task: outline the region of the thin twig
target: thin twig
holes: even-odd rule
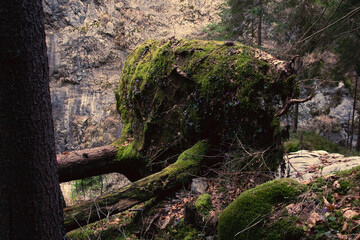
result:
[[[246,229],[241,230],[240,232],[236,233],[234,237],[236,237],[240,234],[241,234],[246,231],[250,229],[258,224],[262,221],[263,221],[266,215],[263,215],[261,219],[250,226],[245,228]],[[257,219],[259,217],[258,215]],[[254,221],[256,218],[253,220]]]
[[[309,36],[303,39],[301,39],[291,46],[289,50],[285,51],[288,52],[292,49],[299,44],[310,39],[326,30],[331,27],[344,20],[349,17],[350,17],[355,14],[359,11],[360,11],[360,7],[358,7],[354,9],[353,10],[346,14],[342,17],[329,25],[327,25],[321,29],[317,31]]]
[[[282,109],[278,111],[275,115],[275,117],[278,117],[284,115],[289,109],[293,104],[303,103],[309,101],[314,95],[316,91],[325,81],[325,80],[316,85],[311,94],[306,97],[307,98],[299,99],[292,99],[288,100]]]

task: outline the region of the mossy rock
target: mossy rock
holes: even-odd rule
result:
[[[223,211],[219,217],[218,224],[218,234],[219,240],[240,239],[252,239],[256,240],[261,239],[266,239],[266,230],[263,230],[263,226],[266,219],[273,209],[273,207],[277,204],[288,201],[295,200],[297,196],[305,190],[305,187],[296,181],[291,179],[278,179],[263,184],[244,192]]]
[[[136,48],[129,56],[124,65],[119,89],[116,91],[117,109],[121,115],[124,126],[120,145],[129,139],[133,139],[131,145],[119,151],[119,159],[130,158],[139,154],[146,157],[144,164],[151,162],[153,166],[164,167],[160,164],[165,159],[180,153],[199,140],[208,139],[210,144],[217,144],[227,142],[236,136],[245,144],[254,149],[270,149],[274,157],[267,157],[268,161],[282,160],[282,154],[279,119],[274,117],[277,107],[297,91],[292,69],[285,62],[269,58],[267,54],[259,50],[234,42],[225,42],[194,40],[180,40],[172,39],[168,41],[155,41],[149,40]]]
[[[195,207],[203,214],[207,214],[213,207],[211,200],[211,195],[209,193],[205,193],[201,195],[200,195],[196,201],[195,203]]]
[[[264,240],[299,240],[304,238],[305,234],[304,230],[296,226],[295,222],[296,222],[297,217],[293,216],[294,217],[283,218],[285,219],[280,219],[276,221],[272,224],[270,226],[266,227],[266,231],[263,237]]]

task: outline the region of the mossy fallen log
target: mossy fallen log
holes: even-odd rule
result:
[[[93,200],[87,201],[64,209],[65,220],[65,227],[67,231],[74,229],[79,227],[99,220],[108,216],[125,210],[135,205],[150,199],[155,196],[170,194],[175,189],[182,186],[190,181],[192,176],[196,175],[201,165],[201,163],[208,149],[208,143],[204,141],[200,141],[191,148],[185,151],[180,155],[175,163],[154,174],[148,176],[122,188]]]
[[[122,158],[116,157],[122,152],[130,151],[125,147],[123,146],[107,145],[105,146],[69,152],[64,152],[57,155],[58,167],[59,182],[63,182],[75,180],[108,173],[115,172],[121,173],[126,175],[130,181],[135,181],[141,178],[141,176],[134,166],[139,161],[139,155],[137,154],[132,155],[123,153]]]
[[[259,150],[269,149],[268,154],[265,158],[269,167],[275,169],[282,158],[281,136],[280,132],[279,118],[275,116],[283,105],[296,94],[297,89],[293,70],[290,63],[278,60],[263,51],[234,42],[225,42],[194,40],[180,40],[172,39],[168,41],[154,41],[150,40],[137,47],[129,56],[124,65],[120,86],[116,92],[117,108],[122,117],[124,128],[121,143],[132,138],[132,149],[144,157],[143,167],[152,165],[151,171],[158,170],[165,166],[164,160],[179,153],[201,139],[208,139],[211,144],[227,143],[236,138],[240,139],[244,145]]]

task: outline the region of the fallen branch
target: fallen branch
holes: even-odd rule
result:
[[[118,147],[111,145],[106,146],[93,148],[70,152],[64,152],[57,155],[58,163],[58,168],[59,182],[64,182],[103,174],[107,173],[116,172],[122,173],[128,177],[130,181],[134,181],[140,178],[140,175],[136,172],[136,168],[131,164],[129,160],[125,161],[125,159],[121,161],[116,160],[116,156],[118,152]]]
[[[325,80],[316,85],[315,87],[312,91],[310,95],[309,94],[306,98],[300,99],[292,99],[288,100],[282,109],[278,111],[275,115],[275,117],[281,116],[287,113],[290,107],[295,104],[302,103],[309,101],[314,95],[316,91],[325,81]]]
[[[150,199],[155,196],[169,194],[174,190],[189,182],[192,176],[194,176],[198,171],[201,163],[208,148],[208,144],[202,140],[196,144],[191,148],[182,153],[176,162],[159,172],[139,180],[120,189],[100,197],[94,200],[86,201],[77,205],[63,209],[65,217],[64,219],[66,231],[69,231],[80,227],[78,225],[85,225],[102,219],[125,210],[135,205]]]

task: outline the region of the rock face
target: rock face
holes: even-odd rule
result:
[[[97,184],[93,184],[87,188],[81,188],[81,180],[78,180],[78,184],[74,181],[63,183],[60,184],[64,199],[67,206],[73,205],[81,201],[93,199],[97,197],[111,192],[131,183],[128,179],[121,174],[117,173],[112,173],[108,174],[100,175],[100,179]]]
[[[112,142],[121,135],[121,120],[115,109],[114,91],[119,83],[122,65],[130,50],[136,45],[148,38],[157,39],[168,38],[172,36],[182,38],[198,36],[202,28],[216,19],[218,6],[223,1],[189,0],[180,1],[172,0],[150,1],[133,0],[115,1],[105,0],[44,0],[43,5],[44,6],[50,74],[57,152],[99,146]]]
[[[299,129],[314,131],[329,140],[340,145],[346,146],[349,140],[349,136],[351,125],[349,126],[351,122],[353,103],[353,98],[349,91],[341,81],[337,86],[328,86],[320,87],[311,100],[299,105],[299,121],[298,125]],[[357,126],[354,131],[353,146],[355,147],[357,140]],[[290,119],[285,120],[286,124],[291,124],[292,116],[290,113],[287,117]],[[358,112],[355,110],[355,123],[357,120]]]

